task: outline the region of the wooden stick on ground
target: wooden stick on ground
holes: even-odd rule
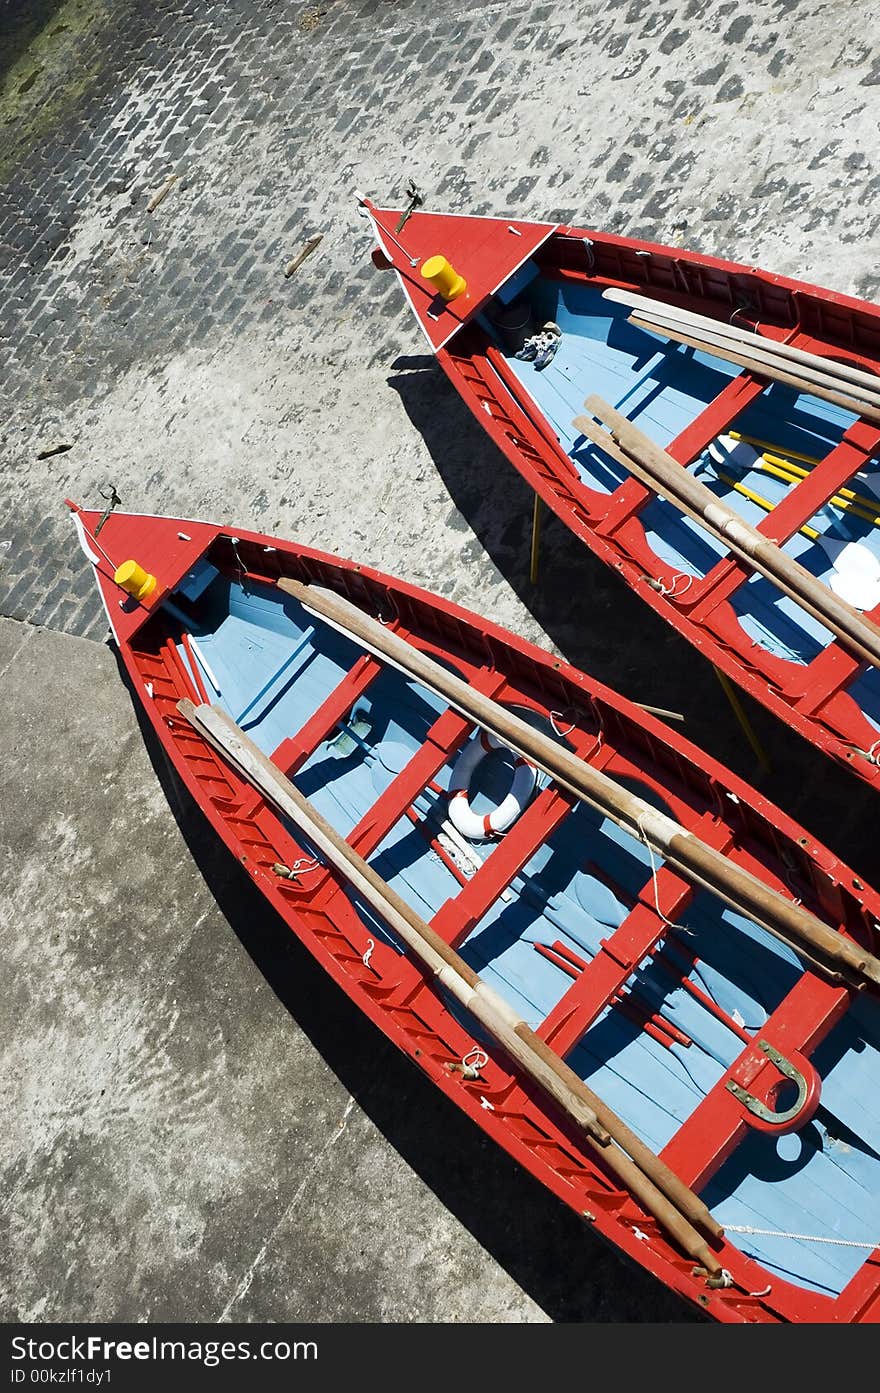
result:
[[[285,278],[289,278],[305,260],[315,250],[322,240],[324,234],[316,234],[308,239],[294,258],[289,262],[285,268],[284,273]]]
[[[573,424],[655,492],[671,501],[721,539],[730,550],[781,589],[850,648],[863,661],[880,668],[880,627],[838,596],[777,545],[753,527],[627,419],[596,395],[584,402],[589,412],[609,428],[610,435],[588,417],[578,416]]]
[[[295,597],[311,612],[355,639],[364,647],[442,696],[449,704],[551,776],[559,786],[597,808],[628,832],[650,845],[694,883],[705,887],[827,972],[844,971],[857,985],[866,979],[880,985],[880,959],[836,931],[701,840],[665,814],[504,707],[480,693],[417,648],[403,640],[337,593],[282,577],[277,586]]]
[[[184,698],[177,709],[214,748],[218,749],[236,770],[297,825],[320,854],[341,874],[444,987],[475,1017],[529,1077],[539,1084],[580,1128],[605,1165],[690,1256],[716,1275],[721,1266],[696,1227],[718,1242],[724,1233],[702,1201],[649,1149],[517,1015],[513,1008],[480,978],[460,956],[360,857],[274,764],[220,708],[203,704],[197,707]]]
[[[156,192],[151,197],[146,206],[146,212],[151,213],[160,205],[180,176],[175,173],[168,177]]]

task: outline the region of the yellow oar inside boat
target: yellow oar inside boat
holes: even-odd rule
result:
[[[842,510],[849,511],[873,525],[880,525],[880,504],[875,500],[842,486],[828,501]],[[781,455],[765,452],[760,457],[762,462],[758,467],[789,484],[807,477],[812,470],[800,467]],[[760,441],[732,430],[727,433],[734,439],[755,446],[767,446],[768,450],[774,448],[770,442]],[[791,450],[790,453],[794,458],[804,460],[812,466],[820,462]]]
[[[768,512],[772,511],[776,505],[739,482],[731,476],[716,468],[717,477],[743,496]],[[798,530],[811,540],[816,540],[820,535],[817,530],[805,524]]]
[[[727,433],[731,438],[748,444],[761,451],[765,450],[773,452],[779,451],[783,448],[772,442],[747,435],[734,429],[730,429]],[[785,453],[793,459],[811,465],[815,465],[821,462],[821,458],[800,453],[792,449],[786,449]]]

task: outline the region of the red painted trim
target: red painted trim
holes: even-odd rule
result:
[[[273,753],[273,761],[289,776],[304,763],[351,710],[357,700],[365,694],[382,669],[382,665],[371,655],[363,654],[318,709],[295,735],[283,741]]]
[[[192,649],[191,636],[183,630],[181,637],[190,665],[193,681],[198,691],[199,699],[204,703],[210,704],[210,699],[205,688],[201,675],[198,662]]]

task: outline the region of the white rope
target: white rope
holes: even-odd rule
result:
[[[866,750],[853,742],[847,742],[850,748],[854,750],[873,764],[880,766],[880,740],[877,740]]]
[[[802,1234],[798,1233],[765,1229],[749,1226],[741,1226],[724,1224],[725,1232],[739,1233],[749,1235],[779,1237],[788,1238],[799,1241],[829,1244],[873,1251],[880,1246],[880,1243],[869,1243],[833,1237]]]
[[[275,862],[272,868],[274,873],[286,880],[298,882],[301,875],[306,874],[312,870],[323,869],[322,863],[314,857],[300,857],[289,867],[281,862]]]
[[[658,589],[663,596],[669,598],[678,598],[684,595],[694,582],[694,576],[681,573],[675,573],[671,585],[667,586],[664,582],[660,581],[657,582]],[[685,583],[679,591],[678,587],[678,582],[682,579]]]
[[[242,587],[246,588],[245,584],[246,578],[246,569],[241,560],[238,550],[238,546],[240,542],[240,538],[232,535],[229,539],[237,567],[242,578]]]
[[[369,967],[370,963],[370,959],[375,947],[374,939],[373,941],[371,937],[367,942],[367,947],[362,957],[362,962],[365,967]]]
[[[304,874],[316,869],[322,864],[316,858],[312,857],[301,857],[296,860],[289,869],[289,878],[297,878],[300,874]]]
[[[683,925],[670,920],[663,912],[659,903],[658,880],[653,848],[642,825],[642,819],[647,815],[643,812],[637,820],[637,825],[641,838],[644,843],[649,854],[651,870],[655,908],[658,916],[663,924],[669,928],[692,935],[693,931]]]
[[[479,1047],[473,1046],[461,1059],[463,1077],[473,1079],[478,1077],[480,1072],[488,1063],[488,1054]]]
[[[563,738],[569,734],[575,729],[575,722],[571,723],[566,730],[561,730],[557,724],[557,719],[563,719],[563,713],[558,711],[550,711],[549,716],[552,728],[558,737]]]
[[[591,698],[591,704],[596,721],[597,727],[597,743],[595,751],[592,752],[590,758],[595,758],[602,749],[604,737],[604,723],[601,710],[594,699]]]

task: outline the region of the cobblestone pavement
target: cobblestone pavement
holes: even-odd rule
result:
[[[79,637],[102,639],[106,628],[65,516],[64,495],[92,504],[111,480],[128,508],[214,518],[296,537],[424,583],[557,650],[632,696],[684,711],[692,737],[751,779],[755,766],[705,664],[549,518],[540,587],[528,586],[529,496],[429,360],[392,279],[375,275],[352,189],[392,202],[413,177],[432,208],[570,220],[733,257],[873,299],[878,289],[878,113],[880,5],[868,0],[600,0],[562,5],[471,0],[324,0],[310,5],[254,0],[26,0],[0,34],[0,369],[4,390],[0,432],[0,615]],[[862,871],[877,870],[864,795],[764,712],[749,708],[775,763],[763,786]],[[309,235],[321,244],[289,281],[282,270]],[[157,207],[150,202],[172,175],[177,177]]]

